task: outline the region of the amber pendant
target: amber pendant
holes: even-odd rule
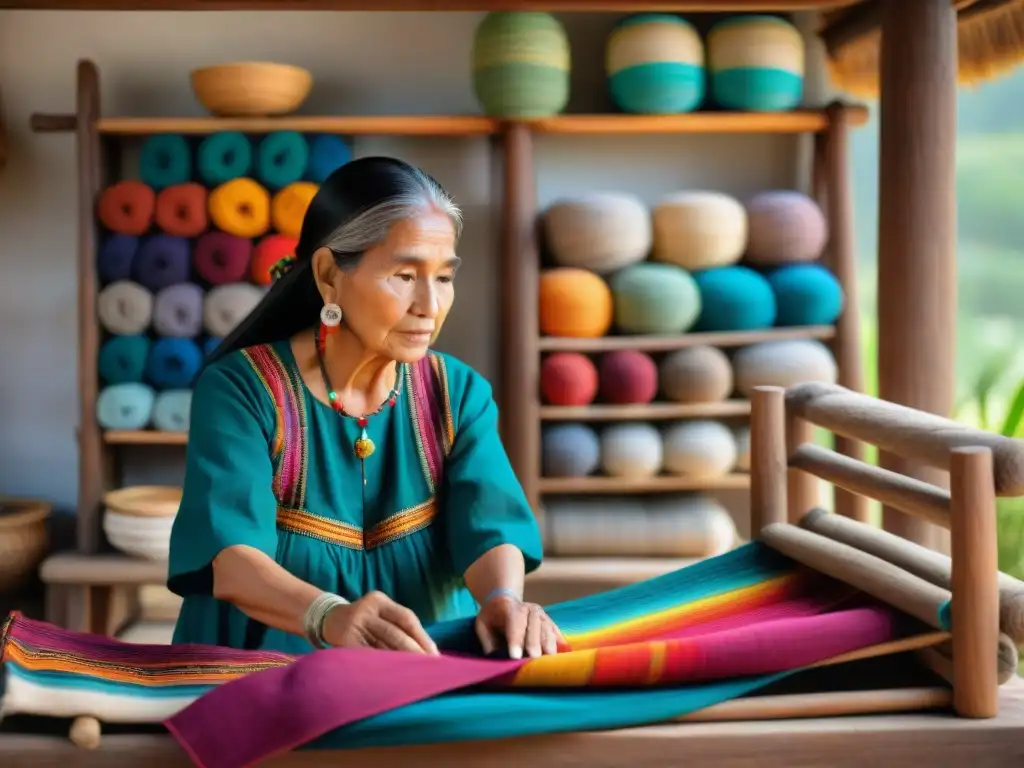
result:
[[[359,437],[355,442],[354,447],[354,452],[357,458],[364,460],[372,455],[375,450],[375,446],[373,442],[369,437],[365,429],[363,429]]]

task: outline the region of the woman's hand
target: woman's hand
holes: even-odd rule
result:
[[[510,659],[521,659],[524,652],[531,658],[558,653],[558,644],[566,642],[560,631],[541,606],[521,601],[511,595],[499,594],[488,599],[481,608],[475,623],[475,629],[485,654],[493,653],[503,640],[507,646]]]
[[[350,604],[332,609],[324,621],[323,632],[324,640],[332,647],[366,647],[438,655],[438,649],[423,628],[419,620],[411,610],[396,603],[383,593],[375,591]]]

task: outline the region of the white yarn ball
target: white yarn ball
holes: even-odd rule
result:
[[[607,273],[646,259],[652,244],[652,229],[649,211],[640,198],[632,194],[609,192],[596,192],[584,196],[558,201],[547,209],[543,218],[546,242],[554,260],[560,266],[584,268],[600,273]]]
[[[690,271],[733,264],[740,260],[746,248],[748,229],[746,208],[739,201],[728,195],[718,192],[690,191],[671,194],[660,201],[653,211],[654,245],[652,259],[674,264]]]
[[[828,347],[816,340],[803,339],[764,342],[740,349],[733,358],[734,375],[737,391],[749,398],[756,386],[776,386],[785,388],[805,382],[835,383],[838,375],[837,364]]]
[[[734,436],[737,448],[737,457],[735,467],[737,471],[750,472],[750,430],[749,426],[742,426],[734,429]]]
[[[737,456],[737,447],[732,431],[720,422],[706,420],[681,421],[668,427],[664,433],[664,464],[666,471],[674,474],[702,478],[720,477],[730,472],[735,465]]]
[[[601,465],[605,474],[616,477],[631,478],[641,478],[650,477],[659,473],[662,467],[663,451],[661,436],[656,428],[648,423],[615,425],[607,428],[601,433]]]

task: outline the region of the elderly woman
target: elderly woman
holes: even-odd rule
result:
[[[488,382],[461,361],[429,350],[454,302],[461,212],[437,182],[417,168],[391,158],[366,158],[344,165],[324,182],[307,212],[296,253],[262,302],[212,355],[194,390],[183,497],[171,537],[168,587],[184,598],[173,641],[304,653],[316,648],[364,646],[430,654],[438,652],[423,625],[476,614],[475,630],[485,652],[519,657],[555,653],[562,636],[541,607],[522,601],[524,575],[538,566],[542,553],[537,525],[498,436],[498,412]]]

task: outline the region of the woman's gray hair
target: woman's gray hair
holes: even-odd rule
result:
[[[449,194],[432,178],[417,168],[413,168],[410,173],[402,178],[404,188],[392,197],[353,216],[330,234],[323,244],[336,255],[336,262],[341,269],[353,269],[366,251],[384,242],[391,227],[397,222],[414,218],[419,214],[431,211],[439,211],[448,216],[454,227],[456,244],[462,234],[463,220],[462,212]]]

